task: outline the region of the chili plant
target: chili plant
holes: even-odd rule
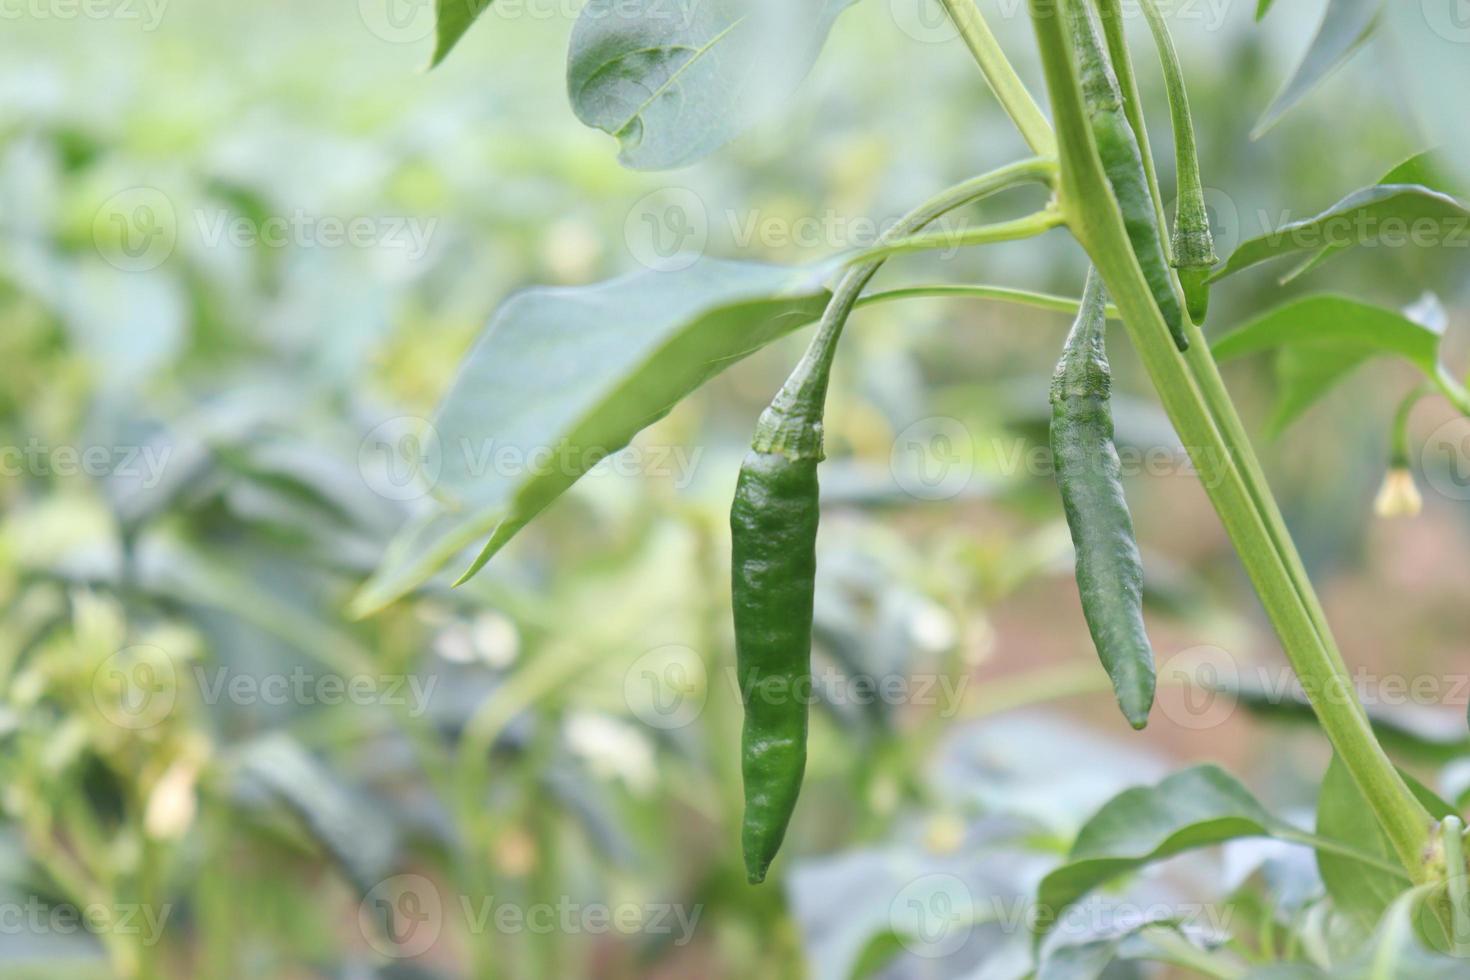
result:
[[[1169,95],[1178,186],[1171,233],[1119,0],[1028,0],[1050,112],[1024,86],[974,0],[942,0],[944,9],[1033,156],[955,185],[920,203],[871,247],[849,251],[813,269],[700,258],[589,287],[531,290],[499,310],[444,400],[435,424],[442,439],[490,428],[499,442],[554,451],[560,465],[486,479],[465,462],[445,458],[433,507],[400,534],[354,606],[365,617],[421,586],[453,561],[464,583],[606,452],[616,450],[722,369],[809,322],[819,324],[805,355],[759,420],[736,490],[731,519],[736,644],[746,716],[743,744],[746,866],[752,884],[764,880],[798,800],[806,756],[806,706],[769,696],[767,683],[794,684],[809,676],[824,404],[831,370],[846,323],[885,261],[896,255],[999,244],[1065,229],[1095,268],[1080,302],[981,284],[950,284],[868,296],[869,301],[964,294],[1078,311],[1053,384],[1053,449],[1077,557],[1077,579],[1091,634],[1130,725],[1144,727],[1154,695],[1154,662],[1142,622],[1139,556],[1117,474],[1102,335],[1105,315],[1117,316],[1194,465],[1336,756],[1323,782],[1321,826],[1360,815],[1361,838],[1307,834],[1268,813],[1237,780],[1206,766],[1118,796],[1084,827],[1066,860],[1040,883],[1035,921],[1040,976],[1060,975],[1077,949],[1046,941],[1054,921],[1089,893],[1128,872],[1187,850],[1242,837],[1271,837],[1316,849],[1335,905],[1362,911],[1356,952],[1318,965],[1341,975],[1397,976],[1460,969],[1445,957],[1470,949],[1470,912],[1460,814],[1395,768],[1366,710],[1219,369],[1218,361],[1274,349],[1283,359],[1279,429],[1370,356],[1403,355],[1428,376],[1399,409],[1394,470],[1404,468],[1403,431],[1414,403],[1435,392],[1470,414],[1470,393],[1438,362],[1438,330],[1413,318],[1337,295],[1303,298],[1228,332],[1211,346],[1201,330],[1212,284],[1258,263],[1295,254],[1304,260],[1287,278],[1302,277],[1352,244],[1310,234],[1345,217],[1450,220],[1470,214],[1437,162],[1466,155],[1418,156],[1319,216],[1242,244],[1217,268],[1183,72],[1156,0],[1141,0]],[[682,166],[714,151],[772,108],[805,74],[848,0],[795,5],[788,1],[589,0],[572,35],[567,88],[579,119],[616,137],[624,164],[645,170]],[[1453,85],[1466,71],[1395,4],[1333,0],[1301,66],[1261,121],[1264,132],[1373,31],[1386,26],[1415,56],[1414,85]],[[1228,951],[1193,942],[1169,920],[1135,929],[1136,957],[1179,963],[1215,976],[1245,975]],[[935,220],[988,197],[1028,186],[1045,190],[1045,204],[1021,218],[935,233]],[[447,55],[483,5],[440,0],[436,63]],[[1382,509],[1413,509],[1396,471]],[[1123,954],[1123,935],[1102,943],[1103,961]]]

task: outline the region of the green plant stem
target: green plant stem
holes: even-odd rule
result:
[[[1039,42],[1059,136],[1062,208],[1072,229],[1104,277],[1166,411],[1189,452],[1210,497],[1311,701],[1324,731],[1348,767],[1399,859],[1414,881],[1426,880],[1425,850],[1432,820],[1406,785],[1375,738],[1343,662],[1319,630],[1315,597],[1303,574],[1301,592],[1291,567],[1301,565],[1287,537],[1276,538],[1269,527],[1267,514],[1242,475],[1240,461],[1249,458],[1250,444],[1220,427],[1185,360],[1178,353],[1130,247],[1093,143],[1073,66],[1069,41],[1052,0],[1030,0],[1033,23]],[[1227,419],[1235,416],[1227,395],[1220,406]]]
[[[935,284],[896,288],[870,293],[858,300],[857,307],[916,298],[969,298],[996,301],[1074,315],[1079,311],[1081,303],[1079,298],[1043,293],[1008,287],[979,284]],[[1120,316],[1115,306],[1110,303],[1106,308],[1106,315],[1113,320],[1119,320]]]
[[[1424,382],[1417,386],[1406,395],[1396,410],[1392,429],[1390,467],[1397,469],[1408,469],[1411,464],[1411,455],[1409,445],[1409,423],[1413,411],[1420,401],[1436,390],[1431,382]]]
[[[893,239],[864,250],[851,257],[850,262],[872,262],[889,258],[895,255],[934,251],[950,251],[965,247],[984,245],[1035,237],[1066,222],[1059,210],[1049,207],[1021,218],[949,232],[940,232]]]
[[[1236,963],[1227,961],[1218,953],[1207,952],[1195,946],[1173,929],[1164,927],[1143,930],[1139,936],[1159,952],[1150,959],[1184,968],[1215,980],[1237,980],[1246,976],[1247,970]]]
[[[948,14],[979,66],[993,92],[1032,150],[1040,156],[1054,156],[1056,152],[1055,136],[1041,109],[1017,74],[995,38],[974,0],[941,0]]]

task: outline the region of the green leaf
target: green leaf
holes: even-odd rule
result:
[[[1434,151],[1426,151],[1410,158],[1397,165],[1381,178],[1375,186],[1398,185],[1417,185],[1461,201],[1465,199],[1464,187],[1444,170],[1441,155]],[[1325,245],[1312,256],[1281,278],[1282,284],[1286,284],[1312,271],[1333,257],[1351,248],[1355,243]],[[1427,218],[1441,222],[1441,231],[1448,223],[1448,230],[1463,229],[1464,219],[1452,211],[1442,216],[1419,215],[1420,220]]]
[[[1318,867],[1329,895],[1338,911],[1352,920],[1361,933],[1369,933],[1376,927],[1391,904],[1411,887],[1407,879],[1340,853],[1319,850],[1317,854]],[[1370,807],[1358,789],[1345,765],[1335,757],[1324,778],[1319,797],[1317,819],[1317,836],[1351,845],[1354,849],[1388,864],[1396,862],[1390,844],[1379,829]],[[1415,780],[1404,774],[1410,789],[1436,820],[1454,812],[1454,808]],[[1439,929],[1431,916],[1425,915],[1423,924],[1428,928]]]
[[[1323,251],[1333,254],[1355,246],[1374,244],[1470,244],[1470,206],[1452,195],[1418,184],[1382,184],[1354,191],[1323,212],[1311,218],[1292,223],[1242,243],[1211,277],[1212,282],[1266,261],[1310,250],[1314,257],[1285,278],[1294,278],[1323,261]]]
[[[1255,14],[1255,18],[1258,22],[1264,18],[1272,5],[1273,0],[1258,0],[1257,8]]]
[[[1239,782],[1218,767],[1206,765],[1188,769],[1167,778],[1156,786],[1131,788],[1107,803],[1081,829],[1066,862],[1043,879],[1038,893],[1039,927],[1044,932],[1074,903],[1104,882],[1185,851],[1244,837],[1273,836],[1300,838],[1288,825],[1269,814]]]
[[[682,271],[647,271],[588,287],[534,289],[513,297],[495,314],[438,410],[432,434],[440,450],[428,454],[438,471],[434,491],[439,504],[406,527],[392,542],[380,568],[353,600],[352,613],[363,617],[429,580],[439,569],[477,541],[489,540],[462,580],[478,570],[512,536],[601,459],[624,448],[640,430],[666,415],[678,401],[734,362],[819,317],[829,295],[806,274],[771,265],[701,259]]]
[[[1329,0],[1323,19],[1305,54],[1290,78],[1257,124],[1251,135],[1252,139],[1260,138],[1292,108],[1316,88],[1371,36],[1377,24],[1383,0]],[[1264,14],[1265,5],[1258,6],[1257,19]]]
[[[1437,376],[1440,333],[1400,313],[1342,296],[1325,294],[1301,298],[1269,312],[1218,339],[1212,349],[1221,362],[1264,351],[1277,350],[1278,400],[1269,428],[1277,435],[1352,371],[1373,356],[1396,355],[1410,361],[1430,378]]]
[[[1467,46],[1470,42],[1470,21],[1466,18],[1462,0],[1426,0],[1414,3],[1389,2],[1386,20],[1408,105],[1418,115],[1431,140],[1444,143],[1444,162],[1461,182],[1470,185],[1470,128],[1465,125],[1462,99],[1445,97],[1447,93],[1470,91],[1470,59],[1467,55]]]
[[[568,63],[568,92],[579,120],[618,138],[622,163],[645,171],[685,166],[718,149],[786,100],[812,66],[837,16],[855,0],[595,0],[589,0],[573,30]]]
[[[480,14],[492,4],[495,0],[435,0],[436,22],[435,26],[436,46],[430,64],[431,69],[441,63]]]

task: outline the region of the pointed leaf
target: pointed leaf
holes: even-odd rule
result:
[[[1410,158],[1397,165],[1381,178],[1375,186],[1396,185],[1418,185],[1462,202],[1467,199],[1463,185],[1444,169],[1442,155],[1434,151],[1426,151]],[[1355,242],[1324,245],[1312,256],[1281,278],[1281,283],[1288,283],[1312,271],[1333,257],[1352,248]],[[1463,227],[1465,220],[1451,213],[1439,218],[1423,215],[1418,216],[1452,224],[1441,225],[1441,231],[1453,232],[1457,225]],[[1470,235],[1466,235],[1466,241],[1470,243]]]
[[[1371,243],[1458,246],[1470,245],[1470,205],[1449,194],[1419,184],[1380,184],[1353,192],[1314,217],[1291,223],[1241,244],[1211,278],[1213,282],[1260,263],[1309,250],[1316,256],[1324,250],[1338,251]],[[1293,278],[1322,261],[1315,257],[1287,277]]]
[[[1293,107],[1309,94],[1343,63],[1374,32],[1384,0],[1329,0],[1322,22],[1297,68],[1257,124],[1251,135],[1252,139],[1259,138],[1273,126]],[[1265,11],[1258,7],[1258,19]]]
[[[1255,14],[1255,18],[1258,22],[1265,17],[1273,3],[1273,0],[1258,0],[1257,7]]]
[[[855,0],[597,0],[589,0],[579,17],[572,36],[568,64],[568,92],[574,111],[582,122],[615,136],[621,145],[620,160],[629,168],[650,170],[667,169],[690,164],[730,141],[755,121],[785,101],[812,66],[837,16]]]
[[[1130,789],[1107,803],[1082,828],[1065,864],[1048,874],[1039,887],[1038,903],[1042,930],[1046,929],[1072,905],[1091,890],[1119,876],[1180,853],[1242,837],[1276,836],[1292,829],[1266,811],[1240,783],[1216,766],[1201,766],[1181,771],[1155,786]]]
[[[1375,356],[1396,355],[1406,359],[1431,378],[1437,375],[1440,334],[1400,313],[1341,296],[1323,294],[1300,299],[1269,312],[1220,338],[1212,347],[1215,355],[1221,362],[1259,352],[1277,349],[1278,400],[1270,428],[1276,434],[1283,430],[1362,363]]]
[[[429,67],[434,67],[441,63],[480,14],[489,7],[495,0],[435,0],[436,23],[435,27],[436,45]]]
[[[604,457],[625,448],[639,431],[664,416],[675,404],[726,367],[819,316],[829,295],[805,274],[776,266],[703,259],[680,271],[643,272],[593,286],[529,290],[512,298],[495,314],[439,408],[431,436],[438,449],[428,453],[438,505],[397,535],[378,571],[353,601],[353,613],[364,616],[420,585],[467,547],[489,538],[465,578],[477,570],[521,528]]]

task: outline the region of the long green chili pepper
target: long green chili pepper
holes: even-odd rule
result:
[[[1133,250],[1157,304],[1180,352],[1189,349],[1183,323],[1183,310],[1175,289],[1137,136],[1128,122],[1118,84],[1086,0],[1066,0],[1065,4],[1085,102],[1101,162],[1120,209]]]
[[[860,296],[884,261],[875,259],[851,268],[838,284],[804,357],[759,419],[751,448],[742,465],[731,510],[732,546],[732,596],[740,689],[745,708],[741,750],[746,804],[742,830],[742,843],[748,879],[754,884],[763,881],[783,839],[799,794],[805,766],[815,569],[815,544],[819,515],[817,467],[823,457],[823,415],[832,362],[843,329]],[[1012,165],[960,184],[896,222],[884,240],[912,235],[949,211],[1021,183],[1050,181],[1053,165],[1040,159]]]
[[[1181,65],[1167,25],[1154,0],[1139,0],[1153,34],[1163,70],[1170,108],[1175,145],[1177,193],[1175,223],[1172,238],[1173,264],[1177,270],[1191,321],[1203,325],[1207,315],[1210,295],[1208,281],[1210,271],[1219,261],[1215,251],[1200,174],[1194,127]]]
[[[1155,663],[1142,618],[1142,564],[1120,479],[1120,461],[1113,443],[1114,430],[1110,407],[1111,374],[1105,351],[1106,291],[1095,269],[1089,275],[1080,312],[1068,338],[1051,385],[1051,438],[1057,479],[1076,552],[1076,577],[1084,612],[1097,652],[1111,679],[1120,707],[1134,729],[1145,727],[1155,694]]]

